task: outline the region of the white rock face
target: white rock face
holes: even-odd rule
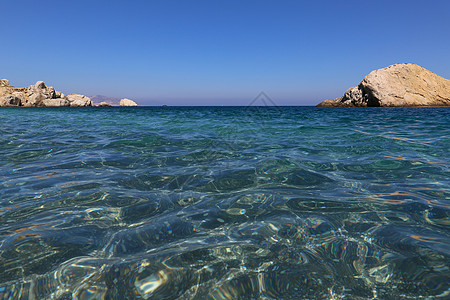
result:
[[[0,100],[0,106],[19,106],[21,99],[13,95],[6,95],[8,96],[1,97]]]
[[[121,99],[120,102],[119,106],[138,106],[137,103],[129,99],[125,98],[123,99]]]
[[[41,93],[32,93],[32,94],[28,96],[28,100],[27,103],[24,104],[24,106],[29,106],[33,107],[38,106],[42,106],[42,101],[46,99],[47,99],[47,97]]]
[[[104,101],[103,101],[99,103],[94,106],[103,107],[109,107],[113,106],[111,104]]]
[[[37,98],[45,99],[51,99],[56,98],[56,93],[53,87],[47,87],[43,81],[37,81],[35,85],[29,86],[27,89],[27,94],[29,98],[33,95],[39,94],[42,95]]]
[[[405,63],[407,64],[397,64],[381,69],[373,71],[363,79],[358,86],[347,90],[343,97],[338,98],[331,100],[325,100],[317,106],[381,106],[389,107],[402,106],[450,106],[450,81],[426,69],[415,64]]]
[[[27,101],[26,96],[23,92],[13,92],[10,94],[0,98],[0,106],[22,106]]]
[[[63,99],[67,98],[65,96],[62,92],[56,91],[55,94],[55,98],[59,98]]]
[[[47,88],[44,82],[43,81],[39,81],[35,83],[34,88],[36,90],[40,90],[45,89]]]
[[[3,97],[10,96],[16,92],[22,92],[23,89],[17,89],[10,85],[8,80],[6,79],[0,79],[0,98],[4,99],[2,100],[0,100],[0,106],[6,105],[10,106],[11,105],[7,103],[11,103],[11,101],[14,103],[19,103],[15,100],[11,100],[11,99],[12,98],[8,98],[9,100]]]
[[[69,106],[70,104],[70,102],[68,100],[60,98],[55,98],[57,99],[46,99],[42,101],[43,106],[50,107],[62,107]]]
[[[71,107],[79,107],[92,106],[92,102],[90,98],[86,96],[78,94],[71,94],[66,97],[69,102]]]
[[[0,79],[0,86],[9,86],[9,81],[6,79]]]

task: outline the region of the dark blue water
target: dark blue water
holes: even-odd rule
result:
[[[1,108],[0,114],[0,299],[361,299],[374,298],[385,299],[448,298],[450,274],[450,110],[446,108],[367,108],[361,109],[297,107],[195,108]]]

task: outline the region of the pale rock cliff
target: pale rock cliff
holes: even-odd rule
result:
[[[139,105],[135,102],[129,99],[123,98],[125,99],[121,99],[120,102],[120,104],[118,105],[123,106],[137,106]]]
[[[336,107],[340,106],[349,107],[374,107],[378,106],[389,107],[433,106],[450,106],[450,81],[418,65],[409,63],[397,64],[381,69],[375,70],[365,77],[358,86],[348,89],[342,97],[331,100],[325,100],[316,106],[327,106]]]
[[[78,94],[71,94],[67,96],[67,100],[69,101],[71,107],[79,107],[92,106],[92,102],[90,98],[86,96]]]

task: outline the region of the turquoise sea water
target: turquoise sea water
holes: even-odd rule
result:
[[[352,108],[277,107],[115,108],[2,108],[0,112],[0,299],[212,299],[386,299],[449,298],[450,258],[450,110],[446,108]]]

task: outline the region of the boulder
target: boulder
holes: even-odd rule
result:
[[[86,96],[78,94],[71,94],[66,97],[69,102],[71,107],[79,107],[92,106],[92,102],[90,98]]]
[[[120,102],[120,104],[118,105],[123,106],[137,106],[139,105],[135,102],[129,99],[123,98],[125,99],[121,99]]]
[[[7,96],[15,92],[15,88],[11,86],[10,85],[8,80],[6,79],[0,79],[0,98]]]
[[[381,69],[373,71],[362,80],[358,86],[348,89],[342,97],[330,100],[325,100],[316,106],[320,106],[371,107],[381,106],[386,107],[427,106],[450,106],[450,81],[418,65],[409,63],[397,64]]]
[[[20,106],[24,106],[26,104],[27,100],[27,98],[24,92],[13,92],[12,95],[18,99],[20,100]]]
[[[22,92],[12,92],[11,94],[4,96],[0,98],[0,106],[23,106],[27,101],[26,95]]]
[[[23,105],[26,106],[34,107],[39,106],[43,106],[43,105],[42,101],[48,98],[43,94],[41,93],[31,93],[28,97],[28,101]]]
[[[8,96],[1,97],[0,100],[0,106],[7,106],[5,107],[12,106],[20,106],[21,104],[21,99],[18,97],[14,95],[6,95]]]
[[[39,81],[38,82],[37,81],[33,87],[35,90],[43,90],[47,88],[44,82],[43,81]]]
[[[0,79],[0,86],[10,86],[9,83],[10,82],[6,79]]]
[[[95,106],[100,107],[109,107],[113,106],[109,103],[102,101],[104,102],[101,102],[95,105]]]
[[[55,95],[56,100],[57,98],[66,99],[66,96],[61,92],[57,91],[56,90]]]
[[[48,107],[61,107],[70,106],[70,102],[68,100],[60,98],[55,98],[57,99],[45,99],[42,101],[42,105]]]
[[[26,87],[26,92],[28,100],[27,102],[22,105],[27,106],[46,106],[43,101],[43,100],[50,99],[56,99],[57,97],[57,93],[53,87],[47,87],[43,81],[39,81],[32,85],[27,88]]]

